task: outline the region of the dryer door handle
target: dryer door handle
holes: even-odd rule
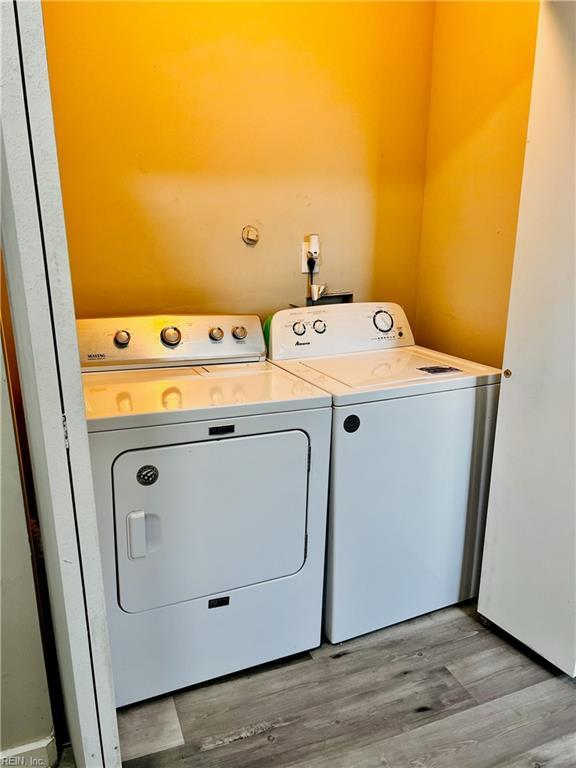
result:
[[[146,538],[146,525],[145,512],[140,510],[130,512],[127,516],[127,530],[128,558],[135,559],[146,557],[147,553]]]

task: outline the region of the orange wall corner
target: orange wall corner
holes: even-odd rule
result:
[[[417,293],[417,339],[419,343],[483,363],[500,366],[502,359],[522,178],[539,7],[538,2],[440,2],[436,4],[427,154]]]

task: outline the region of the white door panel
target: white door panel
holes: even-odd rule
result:
[[[304,431],[293,431],[207,441],[124,452],[116,459],[113,466],[119,604],[126,612],[140,612],[294,574],[302,567],[305,556],[309,441]],[[141,484],[136,477],[142,467],[154,467],[159,475],[151,484]],[[145,473],[144,483],[156,474]]]
[[[498,421],[479,606],[482,614],[569,674],[576,675],[576,354],[576,218],[576,3],[565,2],[541,2],[532,94],[504,360],[512,375],[503,379],[501,404]]]

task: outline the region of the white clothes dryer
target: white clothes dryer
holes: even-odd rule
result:
[[[274,315],[269,325],[269,357],[277,366],[332,394],[333,416],[325,620],[326,636],[334,643],[465,600],[477,594],[492,454],[500,374],[498,370],[416,346],[408,320],[400,306],[389,303],[361,303],[283,310]]]
[[[314,647],[320,644],[331,418],[330,397],[325,392],[265,361],[265,345],[259,318],[252,316],[121,317],[78,321],[79,338],[117,703],[121,706]]]

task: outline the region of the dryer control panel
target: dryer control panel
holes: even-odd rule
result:
[[[265,359],[266,351],[260,317],[253,315],[166,315],[162,316],[136,316],[77,320],[77,329],[82,370],[110,370],[130,368],[149,368],[183,366],[197,364],[260,361]]]
[[[268,336],[269,360],[281,360],[325,356],[394,348],[414,345],[414,338],[404,310],[398,304],[383,302],[324,305],[282,310],[274,314],[269,323]]]

